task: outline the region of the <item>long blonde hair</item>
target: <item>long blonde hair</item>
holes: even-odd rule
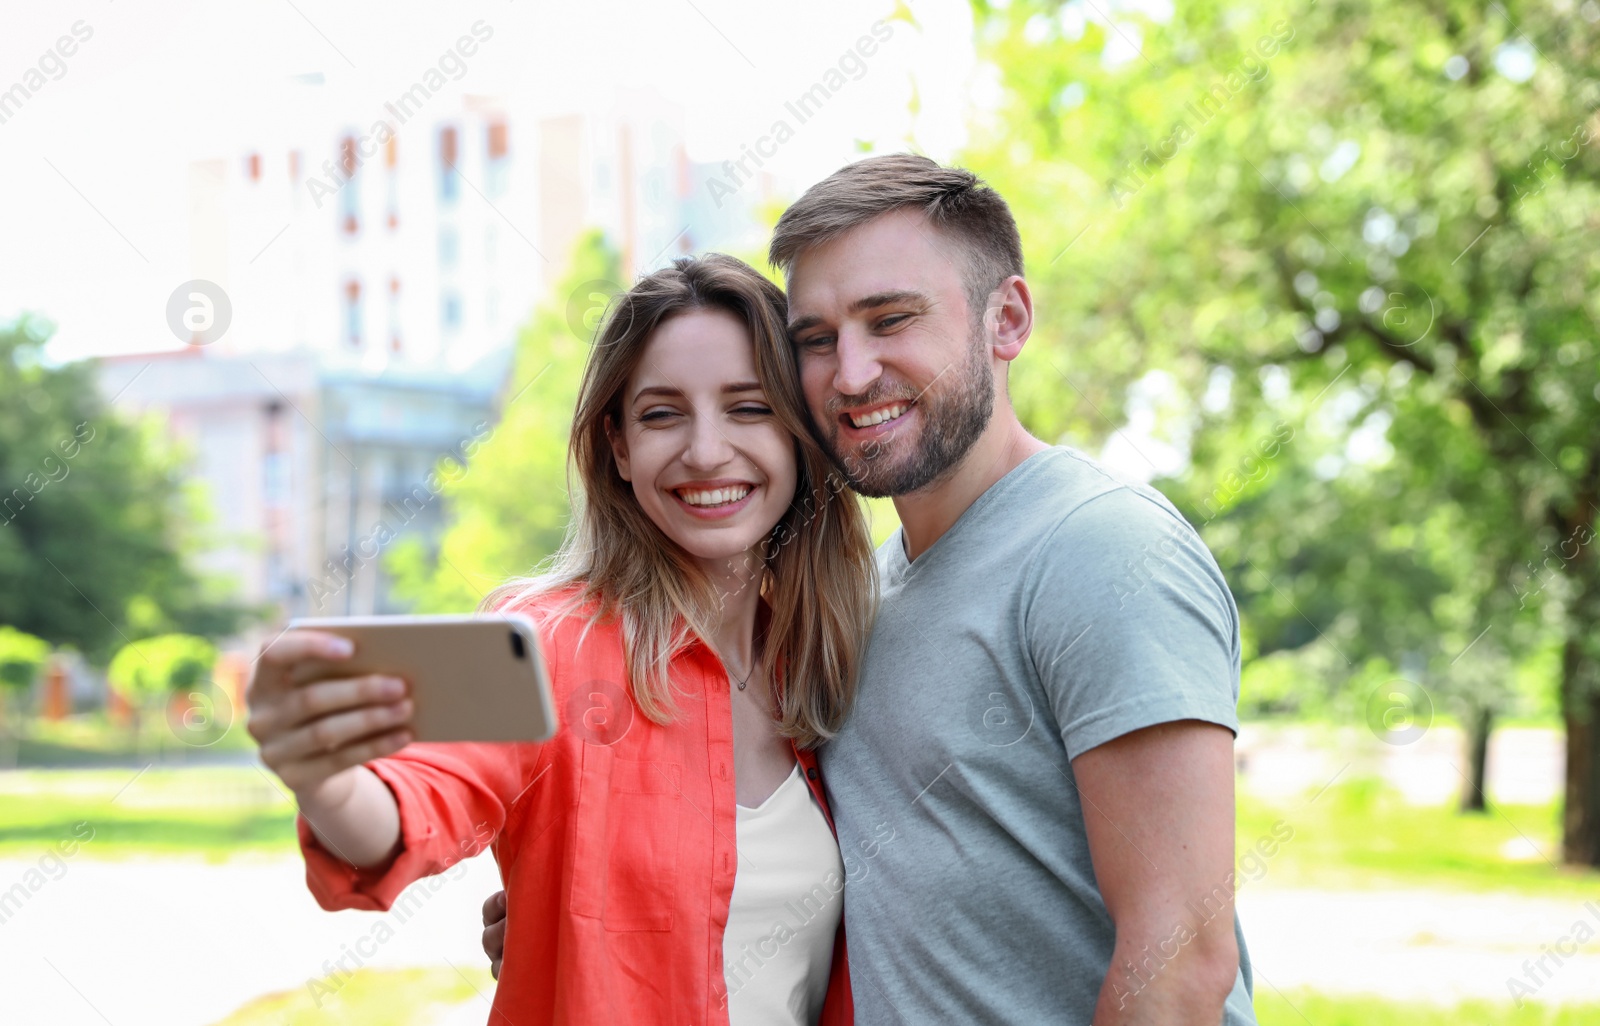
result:
[[[771,610],[759,667],[776,683],[780,733],[810,747],[832,736],[842,724],[852,703],[862,646],[876,603],[876,575],[868,529],[858,499],[832,467],[811,431],[786,327],[786,300],[781,290],[748,264],[721,254],[683,258],[644,277],[618,298],[600,329],[584,371],[569,446],[569,489],[577,504],[563,543],[538,576],[513,579],[493,590],[479,606],[487,610],[540,593],[573,588],[559,615],[596,602],[599,619],[620,618],[629,689],[643,714],[656,723],[668,723],[676,711],[668,679],[670,658],[694,636],[710,638],[719,616],[719,595],[697,563],[650,520],[618,472],[605,428],[620,424],[625,389],[654,331],[669,318],[694,310],[725,310],[745,323],[753,340],[757,378],[779,423],[794,436],[798,469],[795,499],[761,547],[758,565],[746,568]],[[582,490],[570,487],[574,468]]]

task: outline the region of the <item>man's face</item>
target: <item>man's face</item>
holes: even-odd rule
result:
[[[904,495],[937,483],[964,458],[990,421],[994,402],[994,375],[986,332],[970,310],[962,276],[967,262],[956,246],[938,235],[918,210],[904,209],[886,214],[801,254],[788,280],[790,328],[808,409],[827,451],[854,488],[869,496]]]

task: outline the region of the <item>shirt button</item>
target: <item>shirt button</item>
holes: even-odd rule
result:
[[[813,767],[807,769],[807,778],[814,781],[816,780],[818,776],[817,768]]]

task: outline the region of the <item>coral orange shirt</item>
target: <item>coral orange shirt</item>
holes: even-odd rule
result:
[[[492,846],[509,897],[505,954],[490,1021],[498,1026],[625,1024],[727,1024],[722,942],[738,862],[730,684],[718,657],[698,640],[678,653],[669,670],[679,713],[669,725],[657,725],[640,714],[625,689],[620,627],[596,621],[579,644],[590,610],[553,620],[549,613],[561,596],[542,596],[507,610],[527,613],[538,626],[561,726],[555,737],[542,744],[414,743],[396,754],[366,764],[394,791],[399,809],[403,849],[388,866],[361,870],[325,850],[302,817],[296,819],[310,890],[324,909],[388,910],[407,886]],[[836,941],[822,1025],[836,1026],[853,1022],[842,926]],[[808,784],[828,812],[813,754],[796,750]]]

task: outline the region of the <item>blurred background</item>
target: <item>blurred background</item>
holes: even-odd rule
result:
[[[974,168],[1007,197],[1019,218],[1040,321],[1009,381],[1033,433],[1078,447],[1170,495],[1214,550],[1241,608],[1245,651],[1238,750],[1238,891],[1263,1025],[1600,1022],[1600,137],[1600,2],[1024,0],[592,3],[82,2],[12,6],[0,50],[0,964],[1,1019],[21,1023],[483,1023],[494,987],[478,945],[478,905],[499,883],[487,855],[415,886],[394,913],[321,912],[304,887],[289,798],[255,758],[240,700],[255,652],[292,616],[462,610],[554,549],[568,514],[563,447],[586,345],[611,295],[677,255],[719,249],[759,264],[776,215],[810,183],[863,154],[912,150]],[[892,506],[872,504],[876,535],[893,529]]]

